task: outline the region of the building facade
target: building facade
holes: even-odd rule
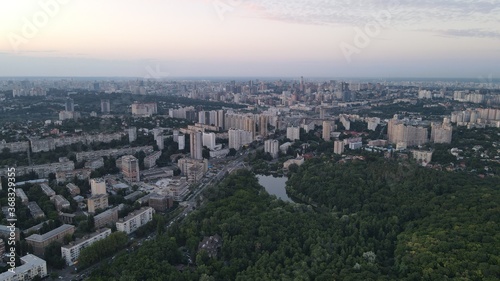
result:
[[[128,234],[132,233],[140,227],[144,225],[148,222],[152,220],[154,211],[154,209],[150,207],[144,207],[131,213],[124,218],[120,219],[116,223],[116,227],[118,231],[122,231]]]
[[[20,258],[22,265],[16,268],[14,272],[8,271],[0,274],[0,280],[5,281],[25,281],[34,279],[37,276],[41,278],[48,276],[46,261],[31,254],[29,254]]]
[[[111,234],[111,228],[103,228],[91,234],[87,237],[84,237],[61,247],[61,254],[62,258],[66,261],[67,265],[73,265],[77,260],[81,251],[82,250],[87,247],[98,241],[103,239],[107,237]]]
[[[34,234],[26,238],[26,242],[33,247],[34,254],[38,256],[43,256],[46,247],[53,241],[57,241],[62,243],[66,235],[72,235],[75,230],[75,226],[67,224],[63,224],[63,225],[42,235]]]

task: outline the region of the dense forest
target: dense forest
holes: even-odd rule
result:
[[[252,173],[244,170],[234,173],[217,186],[210,189],[204,194],[207,203],[180,223],[173,224],[162,234],[130,254],[119,254],[115,260],[94,272],[90,280],[498,280],[500,276],[500,205],[499,179],[492,178],[480,179],[456,173],[440,172],[420,167],[410,163],[390,162],[376,158],[366,162],[362,161],[339,164],[317,159],[309,160],[290,177],[287,189],[292,196],[304,203],[286,203],[266,193]],[[218,234],[222,237],[222,245],[215,257],[211,257],[205,250],[198,251],[198,245],[202,238]]]

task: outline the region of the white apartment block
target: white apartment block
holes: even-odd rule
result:
[[[0,280],[5,281],[20,281],[31,280],[37,276],[43,278],[48,275],[47,270],[46,261],[31,254],[29,254],[20,258],[23,264],[16,268],[14,272],[8,271],[0,274]]]
[[[237,150],[238,150],[243,146],[249,144],[253,142],[253,137],[252,132],[248,131],[239,130],[235,130],[231,129],[228,134],[229,136],[229,148],[233,148]]]
[[[111,234],[111,228],[103,228],[91,234],[87,237],[84,237],[73,242],[70,242],[70,244],[61,247],[61,253],[62,257],[66,262],[70,266],[74,264],[77,260],[82,250],[87,247],[98,241],[103,239],[107,237]]]
[[[90,180],[91,190],[92,195],[105,194],[106,194],[106,184],[103,178],[95,178]]]
[[[132,233],[140,227],[144,225],[148,222],[152,220],[154,211],[154,209],[150,207],[144,207],[131,213],[124,218],[120,219],[116,223],[116,227],[118,231],[122,231],[128,234]]]
[[[203,132],[203,146],[206,146],[208,149],[213,150],[215,149],[216,142],[216,138],[215,133],[207,133]]]
[[[48,197],[52,197],[52,196],[56,195],[55,191],[48,186],[47,184],[43,183],[41,184],[40,185],[40,186],[42,190]]]
[[[277,140],[266,140],[264,143],[265,153],[270,153],[273,158],[277,158],[279,153],[279,141]]]
[[[298,127],[288,127],[287,130],[287,138],[291,140],[291,141],[300,140],[300,128]]]

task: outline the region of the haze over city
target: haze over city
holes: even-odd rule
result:
[[[290,1],[171,0],[167,1],[66,1],[2,1],[0,12],[0,64],[0,76],[106,76],[147,77],[152,72],[162,77],[232,76],[337,77],[498,77],[500,42],[500,1],[391,1]]]

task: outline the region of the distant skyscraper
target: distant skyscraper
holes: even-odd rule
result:
[[[137,182],[140,180],[139,163],[138,159],[131,155],[127,155],[122,157],[121,170],[124,178],[129,181],[132,182]]]
[[[216,126],[220,128],[218,129],[223,129],[224,127],[224,120],[225,114],[224,110],[218,110],[217,113],[217,121],[215,125]]]
[[[178,135],[178,149],[180,150],[184,150],[185,148],[185,135]]]
[[[65,111],[73,112],[74,110],[74,103],[73,99],[69,98],[67,98],[65,102]]]
[[[108,99],[102,99],[101,102],[101,113],[105,114],[109,114],[110,112],[110,100]]]
[[[264,137],[266,137],[268,134],[267,128],[268,124],[268,116],[264,115],[260,115],[259,118],[259,134]]]
[[[323,121],[323,125],[322,138],[326,141],[330,141],[331,135],[331,123],[328,121]]]
[[[213,150],[215,149],[216,141],[215,143],[216,139],[215,133],[203,133],[203,146],[206,146],[208,149]]]
[[[155,140],[156,140],[156,143],[159,149],[159,150],[163,150],[164,148],[164,136],[162,135],[158,135]]]
[[[324,119],[325,117],[325,115],[326,109],[322,107],[320,107],[320,119]]]
[[[337,141],[339,140],[335,141],[334,142],[334,153],[340,155],[344,152],[345,147],[344,146],[344,142],[342,141]]]
[[[405,121],[399,120],[395,117],[388,122],[388,141],[393,144],[400,144],[401,147],[405,146],[407,147],[412,146],[416,146],[424,144],[428,142],[428,133],[427,128],[409,125],[404,122]]]
[[[450,144],[452,140],[452,126],[450,122],[449,123],[449,119],[445,118],[446,120],[441,124],[431,123],[431,141],[435,143],[441,143]]]
[[[266,140],[264,144],[265,151],[266,153],[270,153],[273,158],[277,158],[278,157],[279,147],[279,141],[277,140]]]
[[[253,142],[253,137],[251,132],[242,130],[236,130],[232,129],[228,131],[229,141],[229,148],[233,148],[237,150],[238,150],[243,146],[249,144]]]
[[[191,158],[199,160],[203,159],[202,154],[202,132],[198,131],[196,132],[192,132],[190,135],[190,148]]]
[[[128,130],[127,128],[129,140],[130,143],[133,142],[137,139],[137,128],[135,127],[130,127]]]
[[[156,102],[148,103],[144,103],[134,102],[131,107],[132,107],[132,115],[137,116],[142,116],[144,117],[151,116],[158,113],[157,108],[157,104]]]
[[[291,140],[291,141],[300,140],[300,128],[298,127],[288,127],[287,130],[287,138]]]

